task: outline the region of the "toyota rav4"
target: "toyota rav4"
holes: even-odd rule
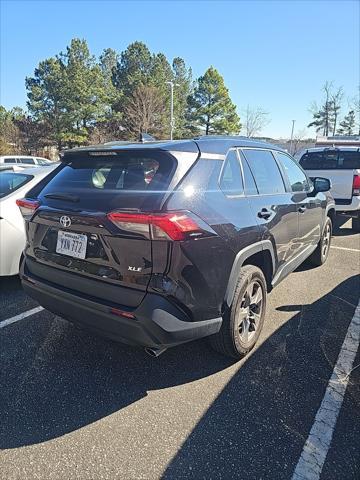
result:
[[[254,347],[264,322],[267,293],[309,257],[312,264],[321,265],[326,261],[329,252],[335,208],[334,202],[329,193],[330,181],[320,177],[310,180],[293,158],[277,147],[239,137],[207,137],[191,140],[128,144],[114,143],[65,151],[59,167],[18,203],[26,222],[27,243],[21,268],[22,283],[25,291],[47,309],[77,324],[83,324],[97,332],[125,343],[145,347],[149,354],[156,356],[169,347],[207,336],[215,349],[238,359]]]

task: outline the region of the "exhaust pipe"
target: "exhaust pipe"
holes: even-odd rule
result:
[[[145,350],[146,353],[152,357],[158,357],[167,350],[167,347],[154,348],[150,347],[146,347]]]

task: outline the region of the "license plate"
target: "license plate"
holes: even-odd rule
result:
[[[86,255],[87,239],[86,235],[69,232],[59,230],[57,239],[56,252],[60,254],[63,254],[77,258],[84,259]]]

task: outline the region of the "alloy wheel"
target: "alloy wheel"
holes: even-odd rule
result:
[[[248,345],[252,343],[257,333],[261,318],[263,306],[263,293],[261,285],[258,281],[254,280],[249,283],[243,295],[238,313],[238,329],[241,342],[245,345]]]

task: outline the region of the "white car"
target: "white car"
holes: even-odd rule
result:
[[[352,228],[356,231],[360,232],[360,148],[355,146],[340,146],[336,147],[318,147],[310,148],[303,152],[297,157],[300,164],[310,177],[324,177],[330,179],[332,186],[330,191],[334,199],[337,213],[346,215],[352,217]]]
[[[15,164],[24,168],[42,166],[47,166],[52,164],[53,162],[45,158],[39,157],[20,155],[5,155],[0,157],[0,166],[4,164],[5,165],[11,165]]]
[[[9,170],[0,171],[0,276],[15,275],[19,273],[19,266],[21,255],[25,245],[25,231],[23,218],[19,208],[16,204],[16,200],[24,197],[28,191],[55,169],[57,165],[33,168],[19,171]]]

